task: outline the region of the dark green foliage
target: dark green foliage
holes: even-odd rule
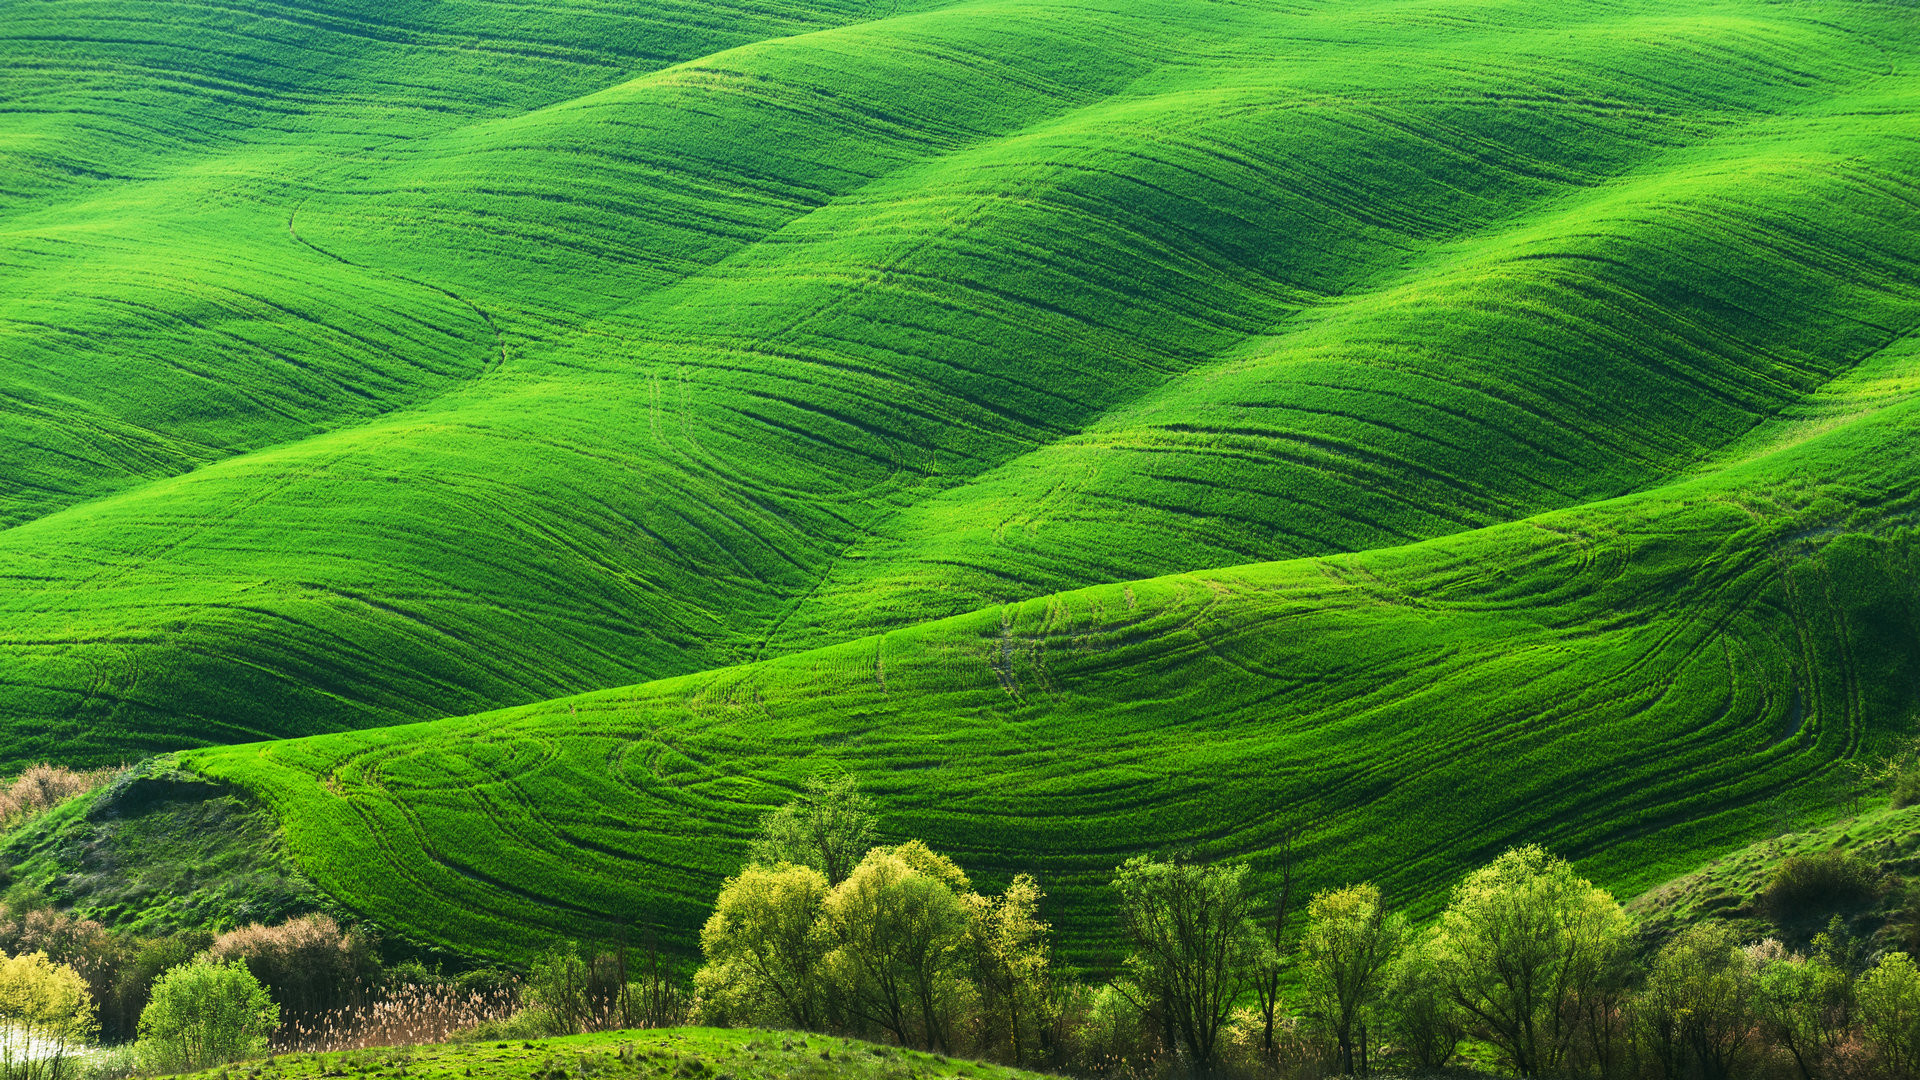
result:
[[[161,975],[192,960],[212,945],[213,935],[205,930],[193,930],[162,937],[141,939],[132,943],[129,956],[117,972],[114,988],[110,995],[99,1000],[103,1039],[115,1043],[131,1040],[136,1035],[139,1018],[149,1000],[152,985]]]
[[[1824,852],[1792,856],[1782,862],[1759,900],[1762,910],[1778,923],[1787,924],[1813,918],[1824,919],[1836,911],[1859,908],[1878,898],[1884,882],[1882,874],[1866,860],[1848,851],[1831,850]]]

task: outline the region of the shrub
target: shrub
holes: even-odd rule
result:
[[[808,866],[784,865],[774,869],[753,864],[724,884],[714,912],[700,933],[707,965],[695,976],[702,1022],[769,1022],[802,1029],[816,1029],[824,1024],[824,959],[828,944],[818,919],[830,886],[823,872]]]
[[[1316,893],[1308,905],[1308,926],[1302,949],[1303,984],[1338,1050],[1340,1072],[1349,1075],[1356,1073],[1355,1044],[1356,1028],[1364,1029],[1365,1018],[1379,995],[1389,966],[1399,953],[1406,935],[1405,920],[1386,911],[1378,887],[1369,883]],[[1363,1045],[1359,1066],[1363,1072],[1366,1065]]]
[[[102,787],[124,772],[125,767],[83,771],[42,763],[29,766],[18,777],[0,786],[0,829],[10,828],[51,809],[67,799]]]
[[[559,1017],[547,1008],[535,1006],[523,1009],[505,1018],[486,1020],[449,1035],[448,1042],[476,1042],[537,1039],[567,1034]]]
[[[1880,891],[1881,875],[1873,866],[1852,853],[1834,850],[1813,854],[1794,855],[1783,861],[1758,900],[1762,912],[1776,923],[1793,922],[1870,902]]]
[[[1764,1007],[1751,954],[1738,947],[1734,933],[1724,925],[1709,923],[1691,927],[1664,946],[1655,959],[1645,985],[1635,1002],[1636,1038],[1645,1059],[1658,1063],[1660,1075],[1696,1075],[1711,1078],[1745,1077],[1757,1049],[1754,1038]]]
[[[1006,1059],[1019,1066],[1044,1044],[1055,1009],[1051,955],[1048,940],[1050,926],[1039,917],[1039,905],[1043,895],[1032,875],[1018,875],[1000,897],[988,897],[968,891],[960,897],[968,915],[968,954],[980,998],[973,1042],[980,1048],[1005,1048]]]
[[[556,1017],[563,1035],[631,1026],[634,1013],[624,954],[607,952],[581,953],[577,946],[554,947],[533,963],[527,984],[528,995]]]
[[[1389,973],[1386,995],[1390,1034],[1416,1066],[1424,1070],[1440,1070],[1450,1063],[1466,1033],[1464,1020],[1458,1008],[1448,997],[1428,950],[1429,942],[1423,942],[1404,951]]]
[[[153,983],[166,972],[189,962],[212,945],[213,935],[203,931],[187,931],[175,935],[142,940],[126,945],[128,957],[117,969],[111,994],[99,1000],[103,1036],[110,1041],[131,1039],[136,1035],[140,1016],[148,1002]]]
[[[1769,939],[1748,947],[1746,952],[1757,973],[1758,1004],[1762,1035],[1791,1058],[1803,1077],[1822,1074],[1824,1063],[1842,1043],[1850,1026],[1853,988],[1843,970],[1819,956],[1803,957],[1788,952],[1777,940]]]
[[[57,1080],[74,1075],[78,1062],[73,1056],[97,1031],[94,1008],[82,977],[70,967],[52,962],[43,954],[32,953],[0,961],[0,1075],[9,1080]]]
[[[170,971],[153,984],[150,1001],[141,1015],[137,1047],[142,1066],[151,1071],[169,1073],[192,1071],[264,1054],[280,1014],[265,988],[241,961],[222,963],[203,958]]]
[[[1082,1022],[1075,1030],[1077,1044],[1073,1064],[1079,1073],[1100,1078],[1154,1075],[1156,1064],[1163,1054],[1150,1019],[1139,1007],[1138,1001],[1142,996],[1136,988],[1123,988],[1109,983],[1094,992]]]
[[[1126,962],[1128,975],[1146,996],[1144,1004],[1160,1013],[1170,1041],[1177,1038],[1192,1071],[1209,1076],[1217,1065],[1219,1037],[1242,990],[1252,988],[1253,977],[1264,965],[1269,949],[1252,921],[1254,902],[1246,866],[1207,865],[1180,856],[1164,861],[1139,856],[1118,867],[1113,885],[1119,894],[1122,932],[1132,951]]]
[[[926,1050],[952,1050],[951,1038],[968,988],[964,980],[964,953],[969,929],[967,911],[955,888],[967,889],[966,879],[951,862],[914,843],[891,849],[874,849],[822,902],[822,922],[835,947],[826,955],[823,969],[837,999],[852,1017],[869,1029],[887,1032],[901,1045],[917,1045]]]
[[[216,962],[242,961],[285,1012],[308,1017],[361,1003],[378,967],[369,944],[364,938],[340,927],[334,919],[324,915],[310,915],[270,927],[256,923],[218,936],[207,955]]]

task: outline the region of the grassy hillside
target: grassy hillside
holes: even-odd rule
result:
[[[551,935],[606,936],[635,918],[687,941],[723,876],[738,866],[755,814],[823,760],[847,761],[881,796],[888,833],[923,837],[991,880],[1034,869],[1049,883],[1067,944],[1092,959],[1109,931],[1105,874],[1130,851],[1196,842],[1207,855],[1263,858],[1286,825],[1305,825],[1308,880],[1320,885],[1376,877],[1417,909],[1431,908],[1463,871],[1511,843],[1536,839],[1572,855],[1624,896],[1684,870],[1769,822],[1775,795],[1870,741],[1910,727],[1920,686],[1914,492],[1904,476],[1920,441],[1920,412],[1903,403],[1716,473],[1657,491],[1402,548],[1212,571],[1071,592],[751,665],[461,720],[195,752],[190,767],[254,790],[287,822],[289,846],[323,889],[381,922],[459,950],[509,956]]]
[[[1878,6],[1342,2],[1272,6],[1132,0],[1086,4],[959,3],[915,9],[605,7],[604,24],[561,7],[197,8],[120,33],[129,9],[110,3],[14,6],[0,17],[18,97],[38,103],[9,160],[7,346],[12,528],[0,533],[0,752],[85,758],[445,716],[729,665],[1084,585],[1420,541],[1649,488],[1699,468],[1749,431],[1900,340],[1913,326],[1916,250],[1910,12]]]
[[[1282,826],[1304,822],[1315,882],[1374,875],[1419,908],[1471,864],[1517,838],[1548,841],[1621,890],[1647,886],[1742,837],[1773,797],[1913,719],[1920,690],[1913,504],[1920,434],[1920,26],[1903,4],[1481,0],[654,3],[148,4],[71,0],[0,9],[0,454],[0,759],[102,760],[193,745],[192,766],[266,799],[304,870],[335,899],[420,939],[494,957],[643,920],[685,943],[757,813],[824,757],[857,763],[899,834],[922,836],[988,877],[1042,870],[1077,956],[1103,944],[1103,873],[1130,851],[1184,842],[1260,860]]]

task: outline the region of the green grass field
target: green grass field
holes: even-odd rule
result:
[[[1180,843],[1260,861],[1283,826],[1303,823],[1315,881],[1377,876],[1422,910],[1463,870],[1516,839],[1551,843],[1621,890],[1647,886],[1749,837],[1772,799],[1912,721],[1920,701],[1914,494],[1920,421],[1920,24],[1907,3],[1108,0],[863,3],[237,3],[38,0],[0,16],[0,760],[100,761],[195,746],[191,766],[262,795],[306,871],[337,900],[423,941],[508,959],[558,933],[592,937],[638,919],[686,943],[757,814],[824,758],[852,763],[881,797],[890,833],[922,836],[989,878],[1041,870],[1075,955],[1095,959],[1107,933],[1101,875],[1129,852]]]
[[[606,1032],[548,1039],[435,1045],[344,1052],[283,1054],[269,1059],[188,1075],[209,1079],[244,1074],[251,1080],[287,1080],[310,1077],[418,1077],[424,1080],[449,1080],[477,1075],[505,1080],[540,1080],[558,1075],[619,1078],[655,1077],[670,1080],[876,1080],[1023,1080],[1043,1074],[980,1062],[960,1060],[857,1041],[796,1033],[746,1029],[679,1028]]]
[[[1901,479],[1920,444],[1920,412],[1900,405],[1736,467],[1649,493],[1402,548],[1153,579],[1057,595],[750,665],[475,717],[198,752],[192,766],[260,793],[288,826],[291,847],[324,888],[419,939],[509,958],[556,934],[609,938],[635,918],[686,938],[741,857],[756,814],[825,758],[848,762],[883,799],[888,833],[923,837],[990,881],[1034,869],[1050,884],[1063,937],[1078,956],[1096,957],[1109,930],[1106,874],[1131,851],[1195,843],[1208,855],[1262,858],[1287,825],[1305,825],[1308,875],[1322,885],[1373,876],[1424,910],[1461,874],[1510,843],[1539,840],[1572,855],[1623,895],[1673,875],[1769,823],[1774,796],[1877,737],[1910,728],[1916,688],[1914,494]]]

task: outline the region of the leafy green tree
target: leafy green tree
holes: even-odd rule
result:
[[[1306,932],[1302,940],[1302,974],[1306,991],[1336,1042],[1344,1075],[1355,1074],[1354,1031],[1379,996],[1387,967],[1399,953],[1406,936],[1405,919],[1386,911],[1378,887],[1367,883],[1315,894],[1308,903]]]
[[[1909,1076],[1920,1069],[1920,971],[1908,955],[1896,952],[1887,954],[1858,980],[1857,995],[1865,1030],[1869,1040],[1880,1053],[1888,1076]]]
[[[1689,928],[1659,950],[1636,1005],[1651,1046],[1668,1075],[1691,1074],[1706,1080],[1730,1080],[1747,1075],[1748,1064],[1757,1047],[1753,1038],[1760,1005],[1757,980],[1750,954],[1739,947],[1733,931],[1720,923],[1704,923]]]
[[[1747,949],[1757,975],[1757,1003],[1761,1032],[1768,1041],[1786,1050],[1803,1080],[1814,1080],[1824,1061],[1836,1050],[1851,1026],[1851,985],[1846,973],[1820,957],[1803,957],[1786,952],[1779,942],[1771,939]]]
[[[701,931],[701,943],[706,964],[696,976],[696,985],[709,1013],[718,1003],[723,1014],[739,1019],[774,1022],[804,1030],[820,1030],[826,1023],[824,963],[829,941],[821,918],[829,888],[825,874],[811,866],[785,864],[775,867],[752,865],[724,884],[713,913]]]
[[[1299,826],[1287,826],[1278,837],[1272,850],[1278,863],[1279,884],[1271,896],[1271,903],[1257,917],[1263,945],[1260,965],[1252,978],[1262,1027],[1262,1052],[1270,1066],[1277,1066],[1279,1049],[1276,1032],[1282,1001],[1282,988],[1289,956],[1288,924],[1294,913],[1296,877],[1296,845],[1301,833]]]
[[[1480,1033],[1499,1048],[1522,1077],[1538,1077],[1556,1070],[1578,1034],[1578,1005],[1616,978],[1627,933],[1626,916],[1609,894],[1576,875],[1570,865],[1535,846],[1512,849],[1467,877],[1457,888],[1435,927],[1430,945],[1436,972],[1452,1001],[1467,1014]]]
[[[62,1080],[79,1072],[79,1062],[72,1056],[98,1031],[94,1006],[84,978],[71,967],[51,962],[44,953],[32,953],[0,960],[0,1075],[9,1080]]]
[[[1247,867],[1199,864],[1182,855],[1163,860],[1140,856],[1117,868],[1113,886],[1119,892],[1121,925],[1132,951],[1126,962],[1131,986],[1149,1000],[1138,1003],[1143,1010],[1157,1011],[1167,1032],[1169,1047],[1184,1050],[1190,1072],[1203,1077],[1213,1075],[1219,1063],[1219,1036],[1238,997],[1249,986],[1268,954],[1252,921],[1254,907]]]
[[[269,1036],[279,1022],[279,1009],[257,978],[239,960],[224,964],[201,959],[168,971],[155,982],[140,1020],[136,1052],[145,1069],[163,1073],[189,1072],[266,1053]]]
[[[1413,941],[1389,969],[1385,994],[1390,1022],[1396,1039],[1422,1070],[1439,1070],[1448,1066],[1465,1034],[1461,1012],[1448,995],[1436,969],[1431,952],[1431,939]]]
[[[1031,1044],[1043,1037],[1053,1002],[1048,924],[1039,917],[1039,901],[1044,897],[1032,875],[1017,876],[1001,896],[989,898],[969,891],[961,897],[968,916],[969,953],[984,1015],[991,1023],[1004,1023],[1013,1063],[1025,1063]]]
[[[751,848],[750,861],[768,867],[789,864],[812,867],[825,875],[830,888],[840,886],[872,846],[877,818],[870,799],[860,791],[856,778],[845,771],[817,774],[808,778],[799,797],[767,815],[762,821],[761,832]]]
[[[834,946],[826,957],[826,972],[841,1003],[856,1017],[891,1034],[899,1043],[931,1049],[949,1049],[951,1022],[966,988],[963,951],[968,941],[968,914],[953,884],[966,888],[966,879],[952,863],[917,843],[894,849],[874,849],[824,901],[822,918]]]

